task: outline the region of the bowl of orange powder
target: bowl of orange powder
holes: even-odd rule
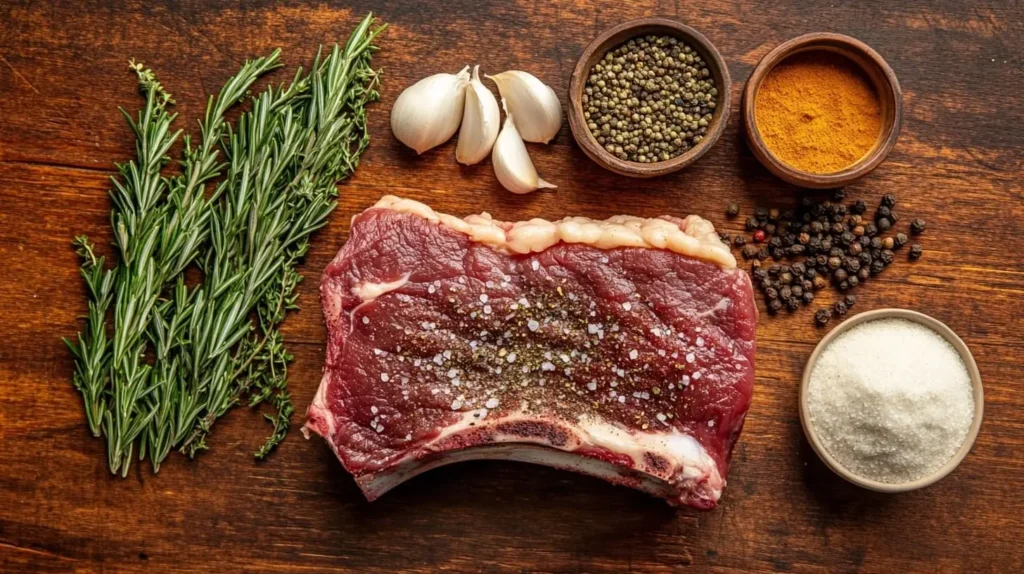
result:
[[[765,56],[752,73],[744,89],[742,107],[746,137],[750,148],[761,163],[773,174],[794,185],[819,189],[845,186],[871,172],[887,157],[899,134],[902,115],[902,92],[892,69],[879,54],[862,42],[848,36],[830,33],[814,33],[798,37],[781,44]]]

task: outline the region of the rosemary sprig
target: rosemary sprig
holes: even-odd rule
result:
[[[223,117],[261,75],[279,66],[279,51],[245,64],[208,103],[197,147],[185,135],[180,174],[163,176],[169,150],[180,134],[169,129],[176,116],[166,110],[173,100],[149,69],[132,62],[147,103],[136,119],[124,114],[137,137],[136,159],[118,166],[120,179],[114,179],[112,223],[118,254],[117,266],[108,270],[85,236],[75,241],[83,260],[81,272],[89,291],[89,314],[76,342],[65,340],[77,360],[73,383],[83,396],[90,431],[107,437],[110,472],[126,475],[136,444],[140,460],[149,456],[156,472],[170,451],[177,448],[191,456],[206,448],[206,438],[217,418],[244,399],[252,407],[269,402],[275,414],[266,416],[274,431],[255,456],[263,459],[286,435],[294,409],[287,391],[287,364],[291,361],[278,328],[297,300],[296,287],[302,279],[295,268],[309,248],[309,235],[324,225],[336,204],[337,182],[351,174],[368,142],[365,106],[377,98],[378,73],[369,66],[375,39],[385,26],[375,28],[370,14],[358,26],[343,49],[337,46],[325,58],[319,53],[308,75],[299,70],[290,84],[264,89],[232,128]],[[182,273],[193,264],[201,271],[202,281],[191,289]],[[224,175],[207,197],[207,184]]]

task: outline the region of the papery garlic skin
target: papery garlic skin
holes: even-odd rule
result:
[[[507,190],[517,194],[524,194],[542,188],[555,188],[558,187],[540,179],[529,155],[504,98],[501,105],[506,110],[506,118],[503,127],[494,144],[492,152],[492,162],[497,179]]]
[[[420,154],[449,140],[458,129],[462,119],[467,85],[470,79],[469,65],[457,74],[440,73],[424,78],[404,90],[395,103],[391,112],[391,124],[392,130],[397,139]]]
[[[479,80],[479,65],[473,68],[471,79],[466,89],[464,110],[456,150],[456,158],[459,163],[470,165],[478,163],[490,154],[501,127],[498,103],[491,91]]]
[[[522,138],[526,141],[540,143],[548,143],[556,136],[562,126],[562,110],[558,98],[553,89],[531,74],[521,71],[507,71],[493,76],[484,76],[497,84],[501,97],[508,102],[509,112],[516,117],[517,126]]]

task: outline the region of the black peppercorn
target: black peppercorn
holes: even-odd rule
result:
[[[825,230],[823,224],[817,221],[815,221],[810,224],[811,232],[816,233],[821,233]]]
[[[769,251],[767,247],[766,246],[762,246],[758,252],[758,257],[762,259],[767,259],[769,256]],[[782,257],[776,257],[776,259],[780,259]]]
[[[784,299],[790,299],[792,296],[792,292],[791,287],[787,286],[783,286],[779,291],[779,298]]]
[[[842,201],[845,197],[845,188],[838,188],[833,191],[833,201]]]
[[[862,245],[858,242],[854,242],[848,247],[847,252],[851,255],[856,256],[862,253],[863,249]]]
[[[776,288],[768,287],[765,291],[766,298],[771,299],[777,299],[779,296],[779,292]]]
[[[836,222],[831,225],[830,229],[833,235],[840,235],[846,230],[845,226],[840,223]]]
[[[823,326],[827,324],[831,320],[832,316],[832,311],[829,309],[819,309],[815,314],[815,320],[818,325]]]
[[[844,266],[847,271],[851,273],[856,273],[860,268],[860,262],[857,258],[853,257],[848,257],[844,262]]]
[[[758,254],[758,250],[757,246],[753,245],[745,245],[743,248],[741,253],[744,259],[751,259],[755,258]]]
[[[791,296],[797,298],[801,297],[803,293],[803,287],[800,285],[796,285],[791,288]]]
[[[831,257],[841,257],[845,254],[843,250],[839,247],[835,247],[830,250],[829,255]]]
[[[783,304],[779,299],[773,299],[768,302],[768,311],[773,314],[782,308]]]
[[[892,263],[894,259],[894,253],[890,250],[884,248],[881,252],[881,259],[884,264],[888,265]]]
[[[882,245],[882,241],[881,238],[877,237],[872,237],[871,242],[870,240],[870,245],[872,249],[881,249]]]
[[[792,283],[793,279],[792,273],[788,271],[784,271],[779,275],[779,279],[780,283],[784,285],[788,285]]]
[[[777,234],[778,229],[777,224],[769,223],[764,226],[764,231],[766,235],[773,235]]]
[[[881,199],[881,205],[890,208],[894,207],[896,203],[897,199],[895,195],[891,194],[884,194]]]
[[[754,217],[759,220],[764,220],[768,218],[768,209],[761,207],[756,208],[754,213]]]
[[[831,250],[832,246],[832,242],[830,238],[826,238],[821,240],[821,250],[825,252],[829,252]]]
[[[857,299],[855,295],[850,294],[845,296],[844,301],[846,304],[848,308],[852,308],[855,304]]]
[[[747,238],[741,235],[738,235],[733,238],[733,247],[742,247],[747,244]]]
[[[762,264],[760,260],[754,259],[751,263],[751,270],[753,271],[762,267]]]
[[[908,238],[906,234],[902,233],[896,233],[894,240],[894,248],[899,248],[906,244]]]
[[[848,283],[850,288],[854,288],[858,286],[859,284],[859,279],[857,275],[852,275],[847,279],[847,283]]]
[[[833,308],[836,315],[842,316],[846,315],[848,311],[848,307],[846,305],[844,301],[839,301],[834,304]]]
[[[787,310],[792,312],[798,310],[800,305],[800,300],[796,298],[791,298],[786,300],[786,304]]]
[[[814,287],[813,282],[809,280],[804,280],[801,282],[801,286],[804,292],[809,291],[813,289]]]
[[[756,282],[762,283],[766,281],[768,276],[767,272],[764,268],[759,268],[752,271]]]
[[[834,270],[832,278],[835,283],[840,283],[846,280],[848,276],[847,271],[841,268]]]
[[[875,224],[869,223],[864,226],[865,228],[865,236],[873,237],[878,234],[878,229]]]
[[[858,242],[865,248],[869,246],[871,241],[871,237],[865,235],[859,238],[858,237]]]
[[[888,218],[891,222],[893,224],[897,223],[900,219],[899,215],[894,211],[890,211],[890,214]]]
[[[815,298],[813,292],[809,291],[805,291],[802,296],[802,301],[803,299],[804,304],[809,304],[813,302]]]
[[[729,203],[727,207],[726,213],[729,218],[736,217],[739,213],[739,206],[735,203]]]
[[[919,218],[912,221],[910,227],[911,233],[914,235],[918,235],[924,232],[926,228],[926,224],[925,220]]]
[[[804,271],[804,276],[809,279],[814,279],[817,275],[817,270],[812,267],[811,268],[807,268],[805,272]]]
[[[807,248],[803,245],[798,243],[793,245],[789,248],[790,254],[794,256],[798,256],[804,253]]]
[[[758,226],[757,220],[752,217],[748,217],[745,223],[745,227],[747,231],[754,231]]]
[[[840,243],[843,245],[848,245],[854,242],[856,238],[852,232],[846,231],[841,234],[840,239]]]
[[[850,209],[851,212],[859,215],[865,213],[867,209],[867,206],[865,201],[859,198]]]
[[[909,253],[909,260],[916,260],[920,258],[923,254],[923,250],[920,244],[912,244]]]
[[[879,258],[871,262],[870,268],[871,274],[874,275],[881,273],[884,269],[885,265]]]
[[[869,252],[862,252],[857,256],[862,265],[870,265],[873,258]]]
[[[837,256],[833,256],[828,259],[828,267],[834,270],[840,267],[842,262],[841,258]]]
[[[888,218],[890,214],[890,209],[886,206],[881,204],[876,211],[875,218],[877,220],[883,218]]]
[[[888,231],[891,227],[891,223],[889,219],[884,217],[878,219],[877,224],[878,229],[883,232]]]
[[[829,257],[825,254],[820,254],[815,257],[815,264],[820,267],[826,266],[828,262]]]
[[[851,286],[849,282],[847,281],[841,281],[838,286],[839,290],[844,291],[848,290]]]

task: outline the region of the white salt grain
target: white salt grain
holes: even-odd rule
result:
[[[862,477],[886,483],[903,483],[921,478],[935,471],[952,458],[963,443],[973,420],[974,403],[969,373],[957,350],[939,334],[921,324],[902,319],[881,319],[863,323],[840,335],[823,350],[813,368],[807,389],[809,414],[824,447],[843,467]]]

